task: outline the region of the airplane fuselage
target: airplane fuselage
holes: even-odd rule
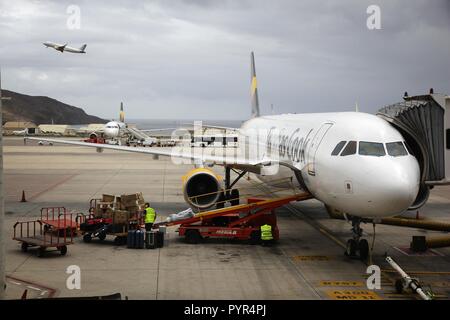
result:
[[[273,160],[266,174],[262,174],[257,177],[268,185],[280,186],[282,179],[291,180],[311,192],[313,196],[327,205],[354,216],[367,217],[393,216],[407,210],[416,198],[420,183],[420,171],[417,159],[407,151],[402,135],[388,123],[379,117],[370,114],[353,112],[343,112],[341,113],[320,113],[265,116],[252,119],[242,124],[240,141],[245,141],[249,150],[258,150],[258,158],[279,159],[279,168]],[[339,149],[336,154],[332,154],[335,148]],[[339,143],[342,148],[337,148]]]
[[[76,53],[86,53],[84,49],[85,49],[86,45],[85,45],[80,48],[76,48],[68,46],[65,44],[59,44],[52,42],[45,42],[42,44],[48,48],[52,48],[56,50],[61,52],[61,53],[65,52]]]

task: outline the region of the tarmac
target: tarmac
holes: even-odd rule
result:
[[[158,221],[164,220],[167,215],[187,209],[182,193],[181,177],[191,169],[193,165],[175,165],[170,158],[161,157],[157,160],[148,155],[110,151],[98,153],[93,149],[63,145],[41,146],[29,141],[25,147],[21,138],[5,137],[4,142],[4,182],[7,237],[6,246],[7,299],[19,299],[26,288],[28,298],[100,296],[118,293],[130,299],[332,299],[344,300],[365,299],[419,299],[414,293],[397,294],[394,285],[397,276],[383,258],[389,254],[405,271],[418,278],[426,287],[430,286],[438,299],[448,299],[450,295],[450,248],[431,249],[421,255],[408,250],[412,235],[424,235],[431,238],[448,235],[447,233],[383,225],[377,225],[372,263],[381,267],[381,289],[367,289],[367,264],[344,256],[344,244],[351,235],[347,221],[330,219],[323,205],[315,199],[289,205],[277,210],[280,239],[276,245],[268,247],[224,240],[209,240],[197,245],[187,244],[176,234],[176,227],[168,227],[164,248],[152,250],[128,249],[124,246],[115,246],[112,238],[87,244],[79,237],[69,246],[67,256],[61,256],[56,252],[49,252],[42,258],[36,257],[36,251],[21,252],[19,242],[12,240],[14,222],[37,218],[42,207],[63,206],[71,212],[88,212],[90,199],[99,197],[103,194],[121,194],[141,192],[158,213]],[[417,212],[404,213],[403,217],[450,222],[450,186],[440,186],[433,189],[428,203]],[[238,184],[242,195],[267,193],[254,178],[244,178]],[[68,289],[68,267],[74,265],[80,267],[81,289]],[[365,238],[372,244],[373,226],[367,223],[363,226]],[[20,202],[23,189],[28,202]],[[220,166],[213,169],[222,174]]]

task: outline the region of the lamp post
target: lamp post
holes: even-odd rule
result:
[[[5,298],[6,285],[5,270],[6,265],[5,258],[5,241],[4,218],[4,201],[3,178],[3,136],[2,103],[3,100],[10,100],[10,97],[2,97],[1,76],[1,69],[0,71],[0,300],[6,299]]]

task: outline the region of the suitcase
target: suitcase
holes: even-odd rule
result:
[[[155,249],[156,247],[156,232],[152,231],[148,231],[147,233],[146,231],[145,247],[148,249]]]
[[[135,248],[139,249],[143,249],[144,247],[144,238],[145,232],[141,230],[136,230],[135,235]]]
[[[135,231],[137,230],[129,230],[127,236],[127,248],[134,248],[135,244]]]
[[[164,232],[158,231],[156,233],[156,244],[157,248],[162,248],[164,245]]]

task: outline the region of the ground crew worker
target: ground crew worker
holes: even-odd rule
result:
[[[146,231],[151,231],[153,223],[155,222],[156,217],[156,213],[154,209],[150,207],[150,205],[149,203],[145,203],[145,220],[144,218],[145,227]]]
[[[265,224],[260,227],[261,231],[261,237],[262,245],[265,246],[269,246],[272,244],[273,240],[272,230],[272,226],[268,224]]]

